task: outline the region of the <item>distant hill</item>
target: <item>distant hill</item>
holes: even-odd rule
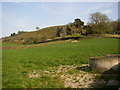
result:
[[[12,32],[10,37],[6,37],[1,40],[4,42],[9,42],[19,44],[34,44],[36,43],[50,41],[54,40],[58,39],[56,40],[66,39],[66,37],[72,39],[70,38],[75,36],[74,35],[78,37],[82,35],[86,35],[86,30],[83,30],[84,26],[84,22],[82,21],[80,21],[82,20],[78,18],[76,19],[75,19],[73,23],[70,23],[66,25],[56,26],[49,27],[45,28],[35,31],[30,32],[18,31],[18,34],[13,33]]]
[[[59,26],[54,26],[45,28],[35,31],[22,33],[11,37],[12,36],[3,38],[3,42],[9,42],[21,44],[30,44],[40,42],[42,42],[49,39],[54,39],[56,36],[57,28],[62,28],[61,35],[61,36],[65,36],[66,34],[66,25],[63,25]]]

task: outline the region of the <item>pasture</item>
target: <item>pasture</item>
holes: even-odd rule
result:
[[[59,78],[60,77],[55,77],[48,75],[43,74],[41,73],[49,68],[56,67],[62,65],[76,65],[78,66],[82,64],[88,64],[89,62],[89,58],[92,57],[99,56],[103,56],[107,54],[118,54],[118,39],[114,38],[97,38],[93,39],[82,39],[77,42],[68,42],[41,47],[28,48],[18,49],[3,49],[2,52],[2,71],[3,77],[2,75],[3,82],[2,80],[3,88],[60,88],[64,87],[64,81]],[[31,72],[35,72],[41,74],[41,76],[34,78],[30,78],[29,75]],[[5,44],[3,42],[3,46],[11,46],[11,44]],[[14,45],[12,44],[14,46],[22,46],[20,45]]]

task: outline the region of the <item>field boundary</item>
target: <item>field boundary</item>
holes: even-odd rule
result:
[[[57,44],[63,43],[71,41],[84,39],[87,38],[91,39],[94,38],[120,38],[120,36],[115,36],[111,37],[113,36],[109,36],[105,35],[107,36],[89,36],[80,38],[68,39],[64,40],[64,38],[61,42],[60,40],[62,39],[58,38],[58,42],[54,42],[48,41],[46,42],[52,42],[50,43],[42,43],[38,45],[33,45],[19,46],[15,46],[17,47],[11,46],[4,46],[2,47],[1,45],[0,49],[19,49],[28,48],[41,47],[52,45]],[[55,41],[57,41],[56,39]]]
[[[27,48],[40,47],[48,46],[56,44],[65,43],[65,42],[74,41],[72,40],[63,40],[65,41],[60,41],[56,42],[46,43],[38,45],[33,45],[29,46],[31,45],[23,46],[15,46],[17,47],[11,46],[6,46],[0,47],[0,49],[20,49]]]

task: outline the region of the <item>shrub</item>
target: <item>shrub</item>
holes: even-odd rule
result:
[[[27,38],[25,41],[25,44],[34,44],[39,42],[40,41],[36,38],[30,37],[31,38]]]
[[[47,36],[43,36],[40,40],[40,42],[45,42],[47,38],[45,37]]]
[[[83,35],[76,33],[78,34],[72,34],[71,37],[85,37]]]
[[[11,37],[17,35],[15,33],[11,33]]]
[[[16,34],[26,33],[26,31],[18,31],[18,33]]]

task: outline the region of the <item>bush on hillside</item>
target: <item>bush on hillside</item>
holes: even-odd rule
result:
[[[111,33],[112,32],[112,28],[110,24],[111,23],[107,23],[101,22],[103,23],[96,24],[95,23],[92,27],[93,32],[96,34],[100,34]]]
[[[11,37],[15,36],[16,34],[15,33],[11,33]]]
[[[73,34],[69,36],[73,37],[84,37],[86,36],[76,33],[78,34]]]
[[[46,35],[45,37],[44,35],[40,40],[40,42],[45,42],[47,39]]]
[[[18,31],[18,33],[16,34],[26,33],[26,31]]]
[[[25,44],[35,44],[39,42],[40,41],[36,38],[30,37],[31,38],[27,38],[24,43]]]
[[[58,27],[56,31],[56,37],[60,37],[61,35],[61,30],[63,29]]]

